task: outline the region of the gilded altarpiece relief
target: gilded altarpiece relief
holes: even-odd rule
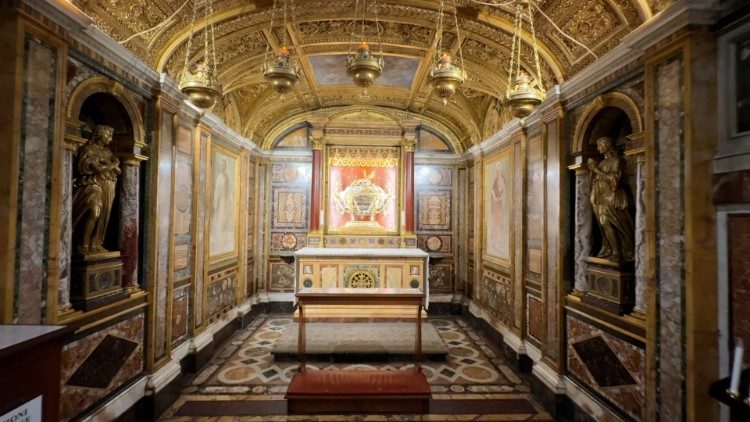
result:
[[[379,232],[393,234],[398,231],[399,174],[398,167],[400,160],[399,148],[383,147],[342,146],[328,148],[327,201],[327,233],[353,233],[366,228],[367,232],[373,234]],[[381,192],[383,197],[371,204],[369,209],[355,209],[355,204],[344,203],[351,197],[345,193],[355,189],[366,189]]]

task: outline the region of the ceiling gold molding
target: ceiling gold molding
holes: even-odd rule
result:
[[[444,108],[431,92],[427,79],[436,27],[438,2],[433,0],[381,0],[378,27],[373,21],[367,25],[381,34],[383,53],[388,56],[415,59],[419,62],[410,87],[375,86],[369,90],[370,98],[363,101],[354,85],[319,85],[310,60],[313,56],[348,53],[355,0],[297,0],[294,21],[283,27],[278,10],[273,29],[269,30],[271,0],[214,0],[213,7],[219,79],[225,89],[225,98],[212,110],[234,130],[265,148],[270,146],[285,123],[303,120],[317,111],[356,106],[399,111],[419,116],[450,139],[457,151],[467,148],[488,136],[510,118],[503,105],[514,18],[512,6],[498,8],[474,3],[470,0],[457,0],[461,40],[448,25],[442,39],[445,49],[457,56],[459,43],[463,51],[469,77],[449,105]],[[624,37],[651,17],[653,10],[661,10],[674,0],[537,0],[540,6],[559,26],[600,55],[614,48]],[[183,0],[71,0],[106,33],[116,40],[122,40],[164,21],[182,4]],[[192,13],[192,1],[168,24],[142,38],[137,38],[124,45],[155,69],[166,72],[176,79],[182,68]],[[594,57],[558,33],[538,12],[535,20],[544,82],[547,87],[560,83],[590,64]],[[267,87],[260,69],[267,48],[277,48],[285,33],[289,35],[291,50],[302,66],[302,77],[294,89],[281,100]],[[532,70],[534,60],[527,48],[521,65]],[[199,60],[203,50],[192,48],[190,62]],[[197,11],[197,26],[204,27],[202,10]],[[523,42],[530,46],[530,34],[522,33]],[[202,39],[203,30],[194,34],[194,41]]]

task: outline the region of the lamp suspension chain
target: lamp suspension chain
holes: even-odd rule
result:
[[[444,0],[440,0],[439,6],[438,19],[438,23],[436,31],[436,35],[437,45],[435,52],[434,51],[435,57],[435,61],[439,60],[440,56],[442,53],[443,24],[444,4]]]
[[[189,35],[186,47],[184,62],[183,70],[181,71],[185,72],[188,70],[190,51],[191,50],[194,33],[195,23],[196,19],[197,3],[198,0],[195,0],[192,5],[192,16]]]
[[[531,4],[533,0],[529,0],[528,11],[530,24],[531,28],[532,42],[535,63],[536,69],[536,81],[540,87],[542,86],[541,69],[536,37],[535,34],[535,28],[532,9],[531,8]]]
[[[269,30],[270,34],[269,36],[273,36],[272,32],[275,16],[276,9],[277,7],[277,0],[273,0]],[[270,52],[271,46],[271,42],[267,42],[269,43],[266,43],[266,51],[264,55],[264,63],[268,62],[268,57]]]
[[[457,5],[456,0],[452,0],[454,9],[454,21],[458,46],[458,49],[460,61],[460,65],[462,72],[466,72],[462,50],[462,41],[458,21],[457,15],[458,9]]]
[[[213,0],[209,0],[209,19],[210,25],[211,45],[212,63],[211,70],[213,75],[216,76],[217,74],[216,66],[217,66],[216,54],[215,43],[215,27],[213,23]]]

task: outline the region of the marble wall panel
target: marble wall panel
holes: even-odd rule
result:
[[[415,186],[432,186],[434,187],[439,186],[451,187],[453,184],[453,168],[448,166],[426,165],[415,165]]]
[[[152,223],[156,228],[153,246],[156,250],[156,258],[152,290],[154,297],[155,322],[154,327],[154,347],[155,359],[158,359],[165,354],[168,342],[167,335],[167,308],[168,292],[170,240],[172,236],[170,225],[171,218],[172,180],[173,163],[172,158],[173,113],[164,111],[160,124],[159,139],[156,146],[158,150],[157,157],[158,162],[154,167],[156,174],[155,218]]]
[[[730,338],[741,338],[746,345],[750,345],[750,214],[733,214],[728,217],[727,222],[729,265],[729,277],[731,308],[731,333]],[[746,353],[744,359],[746,365],[750,364],[750,354]]]
[[[518,282],[513,283],[514,293],[513,300],[513,325],[518,331],[522,330],[522,322],[525,311],[525,307],[523,303],[525,298],[523,284],[521,281],[523,278],[524,256],[519,252],[522,248],[524,237],[524,232],[522,229],[522,223],[524,220],[524,213],[523,200],[515,200],[515,198],[524,198],[523,173],[525,170],[523,165],[516,165],[512,167],[514,172],[513,179],[513,209],[511,225],[513,246],[512,261],[513,280],[517,280]],[[523,151],[521,142],[516,142],[513,147],[513,159],[515,163],[523,163]]]
[[[39,324],[44,322],[49,234],[49,200],[56,101],[57,49],[27,33],[24,42],[24,76],[19,154],[18,209],[18,224],[17,228],[15,294],[13,322],[24,324]]]
[[[566,321],[567,335],[567,368],[570,373],[589,388],[608,400],[628,416],[636,420],[642,420],[645,416],[645,401],[646,359],[644,345],[636,341],[630,342],[609,333],[587,322],[569,314]]]
[[[437,263],[430,263],[428,277],[431,294],[451,293],[453,291],[454,277],[454,262],[443,262],[441,260]]]
[[[541,275],[542,268],[541,257],[544,228],[544,154],[543,150],[544,144],[541,136],[535,136],[528,139],[527,156],[528,161],[527,172],[527,189],[525,202],[527,262],[526,268],[530,272]]]
[[[192,159],[190,155],[178,152],[175,159],[175,187],[174,228],[173,230],[175,234],[188,234],[191,230],[192,204]]]
[[[303,233],[271,233],[270,250],[273,252],[293,252],[306,244],[307,240],[307,235]]]
[[[194,279],[194,292],[195,297],[193,305],[193,315],[195,327],[200,327],[204,322],[204,299],[204,265],[205,265],[203,252],[205,245],[206,209],[206,191],[207,181],[206,177],[207,153],[207,149],[209,138],[208,133],[202,132],[199,137],[200,149],[200,156],[198,163],[197,190],[200,193],[197,198],[195,221],[196,225],[195,230],[195,250],[202,252],[196,253],[195,260],[195,274],[202,275]]]
[[[246,266],[246,296],[250,297],[257,292],[258,288],[257,287],[257,279],[255,273],[255,264],[254,260],[249,260]]]
[[[546,316],[546,311],[545,304],[538,298],[532,295],[527,295],[527,333],[532,337],[542,343],[546,340],[545,322]]]
[[[416,194],[417,231],[451,231],[452,210],[452,197],[451,190],[447,189],[419,189]]]
[[[294,287],[294,264],[281,261],[279,262],[270,262],[269,267],[269,290],[276,291],[291,291]]]
[[[271,180],[273,184],[301,184],[310,183],[312,167],[310,163],[282,162],[280,163],[272,163],[272,175]]]
[[[685,382],[683,346],[685,342],[683,333],[684,313],[683,283],[684,242],[683,121],[683,82],[681,76],[684,67],[681,56],[656,66],[655,91],[655,118],[658,122],[655,133],[656,155],[656,184],[658,188],[655,199],[656,213],[658,217],[656,230],[657,240],[656,263],[659,316],[659,346],[658,351],[660,394],[660,414],[666,420],[683,420],[684,394],[681,388],[673,388]]]
[[[507,276],[485,268],[483,274],[481,289],[480,301],[485,305],[492,309],[503,323],[512,326],[514,319],[514,309],[513,309],[515,290],[511,278]]]
[[[574,282],[575,290],[580,291],[585,291],[587,286],[586,265],[586,258],[590,255],[592,238],[591,204],[589,199],[591,186],[590,174],[586,171],[578,171],[575,176],[575,209],[574,222],[575,226],[574,231]]]
[[[434,252],[450,253],[452,250],[452,235],[442,235],[436,234],[434,235],[418,235],[418,241],[417,243],[419,248],[424,250],[429,253]]]
[[[272,200],[271,229],[307,229],[309,226],[309,208],[308,187],[291,187],[275,186],[272,195]]]
[[[143,372],[144,368],[144,355],[145,317],[144,313],[139,313],[102,330],[76,340],[64,346],[62,350],[60,420],[69,420]],[[106,375],[115,374],[110,377],[99,379],[88,377],[87,387],[67,384],[70,380],[79,371],[84,363],[89,367],[101,367],[101,374]],[[77,384],[85,384],[78,378]],[[119,359],[111,359],[116,355]],[[132,348],[134,342],[136,347]]]
[[[237,304],[236,294],[237,278],[238,272],[236,267],[225,269],[209,275],[206,290],[206,316],[209,321],[213,320]]]
[[[190,286],[188,285],[174,290],[173,294],[171,332],[171,339],[173,346],[175,346],[183,341],[187,338],[190,311],[189,307],[189,298]]]

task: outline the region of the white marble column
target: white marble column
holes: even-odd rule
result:
[[[574,279],[574,291],[581,292],[586,291],[587,287],[586,266],[586,259],[590,254],[591,245],[592,213],[590,198],[591,183],[589,171],[582,167],[576,170],[575,180],[576,180],[575,190],[574,243],[574,258],[575,262]]]

